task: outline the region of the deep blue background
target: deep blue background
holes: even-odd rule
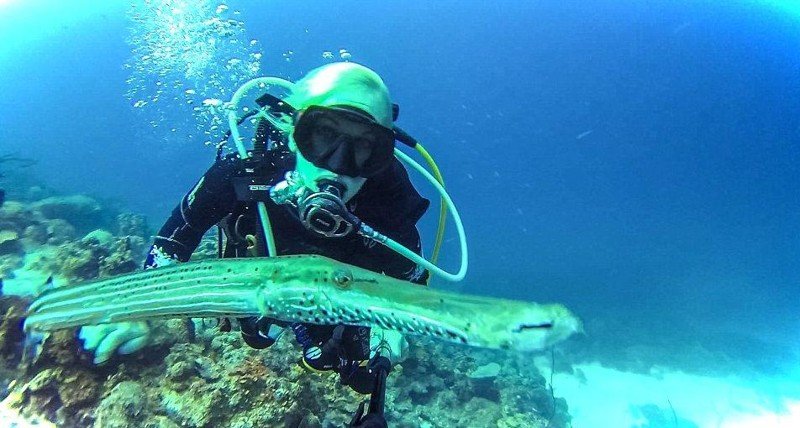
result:
[[[436,157],[462,213],[470,241],[471,270],[463,290],[473,293],[566,302],[589,321],[587,331],[606,341],[619,333],[595,327],[611,321],[679,339],[693,340],[703,334],[735,332],[750,335],[790,352],[798,352],[800,333],[797,305],[800,300],[800,202],[797,189],[800,178],[800,17],[768,2],[605,1],[555,2],[406,1],[401,3],[268,1],[239,3],[250,35],[264,46],[263,72],[293,78],[325,62],[321,53],[346,48],[356,61],[374,68],[384,77],[402,110],[400,124],[419,138]],[[38,174],[57,190],[117,197],[135,210],[147,213],[155,227],[209,163],[214,154],[197,139],[189,142],[165,133],[160,139],[141,129],[149,126],[123,96],[129,71],[122,67],[130,55],[124,2],[115,2],[104,11],[87,5],[77,9],[9,6],[0,19],[0,152],[14,151],[39,159]],[[453,267],[458,249],[451,238],[444,262]],[[422,227],[432,237],[435,215],[430,215]],[[174,120],[185,120],[185,112],[176,112]],[[281,54],[293,50],[291,63]]]

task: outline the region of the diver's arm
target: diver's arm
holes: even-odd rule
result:
[[[428,209],[430,202],[421,196],[411,183],[407,172],[399,160],[395,159],[392,167],[374,179],[367,180],[360,194],[360,208],[355,214],[378,231],[418,254],[422,255],[420,236],[416,224]],[[368,252],[362,260],[371,260],[373,265],[369,269],[397,278],[426,285],[429,273],[410,260],[382,245],[376,244],[368,247]]]
[[[188,261],[200,242],[203,236],[212,226],[216,224],[228,213],[235,202],[235,192],[230,180],[236,169],[236,160],[231,158],[223,158],[213,164],[173,210],[171,215],[164,224],[158,233],[150,250],[144,265],[145,269],[163,266],[174,261]]]
[[[229,159],[222,159],[214,164],[182,200],[174,210],[157,235],[144,263],[144,269],[162,267],[180,261],[188,261],[192,253],[197,247],[204,233],[213,225],[220,221],[235,198],[229,178],[235,164]],[[94,364],[106,363],[115,353],[129,354],[141,349],[149,343],[151,328],[148,322],[122,322],[81,327],[78,337],[82,340],[84,349],[94,354]]]

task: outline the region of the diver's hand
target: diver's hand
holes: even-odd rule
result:
[[[114,323],[91,326],[85,326],[80,329],[78,337],[83,341],[83,348],[87,351],[94,353],[94,364],[100,364],[106,362],[115,352],[122,354],[129,354],[138,351],[148,344],[150,337],[150,326],[145,322],[121,322],[119,323]]]

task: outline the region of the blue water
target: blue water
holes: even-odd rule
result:
[[[470,243],[470,271],[463,292],[566,303],[586,320],[590,341],[627,345],[642,341],[668,347],[697,342],[770,373],[795,363],[800,353],[800,197],[800,6],[795,2],[756,1],[696,2],[607,0],[554,2],[405,1],[400,3],[336,2],[230,2],[247,26],[247,37],[261,41],[262,73],[295,79],[327,61],[321,53],[347,48],[353,60],[370,66],[384,77],[401,109],[399,124],[423,141],[437,159],[464,220]],[[157,225],[214,158],[203,137],[169,132],[170,124],[192,120],[188,108],[166,112],[161,130],[152,130],[147,111],[133,108],[125,95],[130,70],[122,67],[130,57],[125,1],[103,7],[80,1],[70,9],[58,2],[34,1],[25,6],[13,1],[0,7],[0,150],[39,159],[35,172],[54,189],[118,199]],[[457,260],[456,235],[450,234],[443,263],[454,266]],[[422,223],[431,245],[435,214]],[[431,199],[436,196],[419,180],[419,186]]]

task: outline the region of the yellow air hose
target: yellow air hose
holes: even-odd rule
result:
[[[431,259],[433,263],[437,262],[439,254],[443,241],[447,216],[447,207],[444,201],[444,198],[440,197],[440,208],[437,233]],[[418,143],[414,146],[417,151],[425,160],[437,181],[442,187],[445,187],[443,177],[435,161],[429,153],[421,144]]]

